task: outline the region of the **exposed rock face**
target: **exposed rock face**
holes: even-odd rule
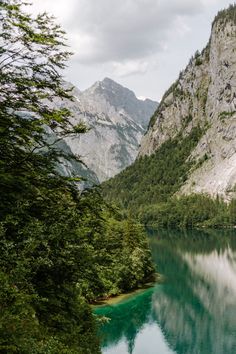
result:
[[[60,157],[60,161],[57,165],[57,169],[59,173],[63,176],[74,177],[81,177],[81,181],[79,183],[79,188],[84,189],[84,188],[99,184],[98,178],[94,172],[90,170],[87,166],[73,158],[67,158],[63,157],[63,153],[66,157],[73,156],[73,154],[68,144],[63,139],[59,140],[57,136],[53,130],[47,126],[45,127],[46,139],[49,144],[52,144],[54,149],[59,152],[62,152],[62,156]]]
[[[110,79],[106,78],[103,81],[97,82],[90,88],[83,92],[76,89],[72,92],[75,98],[75,102],[61,101],[57,100],[54,104],[68,107],[73,113],[72,123],[77,124],[81,121],[85,122],[90,129],[88,133],[66,138],[65,141],[70,148],[73,154],[80,155],[82,159],[91,171],[95,173],[99,181],[101,182],[113,176],[132,163],[136,157],[141,139],[147,128],[150,118],[157,106],[157,102],[152,101],[147,99],[144,101],[137,99],[134,93],[118,84]]]
[[[151,122],[147,133],[142,140],[139,156],[152,154],[168,139],[174,138],[180,131],[184,135],[189,134],[193,127],[200,126],[204,132],[197,146],[188,158],[196,162],[195,167],[190,171],[188,180],[179,192],[186,194],[193,193],[207,193],[213,196],[220,195],[226,200],[236,196],[236,71],[236,23],[230,11],[234,12],[236,17],[236,6],[232,6],[229,10],[220,12],[213,24],[211,37],[208,46],[200,53],[196,53],[185,70],[181,73],[178,80],[171,87],[164,96]]]

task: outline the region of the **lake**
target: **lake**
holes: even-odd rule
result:
[[[160,231],[148,230],[153,259],[159,272],[162,276],[162,282],[157,284],[153,287],[143,291],[113,305],[96,308],[95,313],[109,318],[109,322],[102,324],[99,333],[102,339],[102,354],[169,354],[173,353],[184,354],[236,354],[236,231],[223,231],[215,230],[182,232],[178,231]]]

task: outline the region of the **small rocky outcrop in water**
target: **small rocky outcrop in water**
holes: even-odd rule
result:
[[[218,14],[213,23],[211,36],[208,44],[202,52],[198,53],[191,59],[189,64],[176,81],[165,94],[156,112],[151,120],[147,134],[142,139],[139,156],[150,155],[156,151],[166,140],[175,138],[180,131],[185,136],[189,135],[194,127],[200,126],[203,133],[198,143],[187,159],[194,162],[194,166],[189,172],[188,178],[180,192],[184,194],[197,193],[207,193],[212,196],[220,195],[227,200],[236,196],[236,39],[236,4]]]

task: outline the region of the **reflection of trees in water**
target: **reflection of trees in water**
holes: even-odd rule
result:
[[[157,265],[158,272],[164,275],[165,280],[164,285],[147,291],[134,297],[123,303],[113,306],[99,309],[95,312],[111,318],[110,322],[102,326],[101,331],[104,347],[114,346],[121,340],[127,340],[129,353],[132,353],[137,335],[147,323],[156,322],[160,327],[169,346],[178,354],[231,354],[236,353],[236,251],[236,232],[220,231],[212,231],[198,232],[194,231],[186,233],[169,231],[154,233],[150,236],[153,257]]]
[[[228,247],[230,245],[231,248],[235,250],[236,248],[236,230],[232,229],[217,230],[213,229],[205,230],[159,230],[149,229],[148,233],[150,237],[152,247],[154,252],[158,252],[159,246],[160,244],[164,244],[166,247],[171,249],[176,248],[197,253],[209,253],[214,250],[221,251]],[[155,258],[155,262],[159,265],[159,260]]]
[[[218,233],[211,233],[205,248],[205,237],[200,234],[193,242],[173,239],[173,242],[154,244],[153,249],[154,257],[159,260],[159,271],[164,274],[167,280],[162,292],[153,295],[153,316],[161,327],[166,339],[173,350],[180,354],[203,354],[207,353],[218,354],[231,354],[236,352],[236,253],[233,252],[236,236],[227,234],[219,240]],[[217,243],[214,247],[214,241],[217,234]]]
[[[101,329],[101,333],[103,345],[105,347],[118,343],[122,338],[126,338],[127,344],[128,342],[129,353],[132,353],[135,343],[135,339],[137,335],[145,324],[149,322],[151,318],[152,297],[153,289],[150,288],[146,291],[134,297],[123,303],[118,304],[114,306],[99,309],[95,312],[111,319],[109,322],[102,325]]]

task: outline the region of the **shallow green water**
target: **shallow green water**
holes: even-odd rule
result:
[[[95,310],[97,314],[109,317],[110,321],[101,327],[100,332],[102,339],[102,350],[104,354],[165,354],[169,353],[188,354],[236,354],[236,232],[217,231],[201,232],[159,232],[151,231],[149,236],[154,261],[157,265],[157,269],[164,277],[163,283],[156,286],[115,305],[101,307]]]

